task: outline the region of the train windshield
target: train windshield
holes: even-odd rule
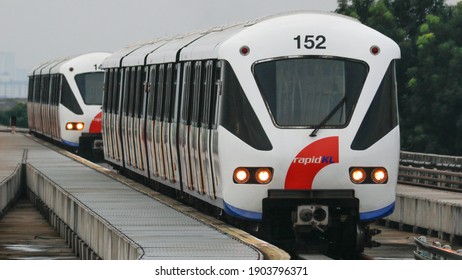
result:
[[[104,72],[95,72],[89,73],[79,74],[75,76],[75,80],[85,104],[88,105],[102,105],[103,84],[104,80]]]
[[[347,125],[360,94],[368,72],[368,66],[362,62],[335,58],[299,57],[261,62],[254,66],[254,74],[256,81],[276,125],[282,127],[342,127]]]

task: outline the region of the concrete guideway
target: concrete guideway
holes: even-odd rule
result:
[[[29,136],[0,133],[0,154],[4,154],[4,142],[15,149],[15,160],[22,159],[22,150],[27,149],[27,160],[25,166],[26,179],[30,195],[34,201],[50,212],[50,220],[65,238],[75,243],[74,247],[89,258],[99,257],[103,259],[274,259],[286,259],[290,257],[284,252],[267,243],[196,211],[102,167],[93,164],[65,151],[56,152],[57,148],[40,140],[41,145],[31,140]]]
[[[402,226],[412,227],[414,232],[427,232],[429,236],[434,232],[442,239],[447,240],[451,243],[460,243],[462,240],[462,193],[457,193],[398,184],[397,191],[396,205],[393,214],[386,218],[387,221],[399,223]]]

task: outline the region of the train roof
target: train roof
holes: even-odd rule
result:
[[[100,64],[104,58],[108,57],[112,53],[104,52],[93,52],[89,53],[81,54],[76,55],[58,58],[45,62],[34,68],[28,76],[40,75],[61,73],[64,69],[64,67],[70,67],[69,64],[76,65],[84,63],[89,64],[87,63],[93,64],[97,63]]]
[[[132,46],[126,48],[118,51],[104,60],[102,67],[107,68],[155,64],[182,61],[219,58],[220,48],[228,42],[234,39],[247,30],[255,29],[254,36],[258,36],[259,27],[270,29],[285,24],[292,24],[297,21],[291,21],[286,17],[305,17],[307,16],[329,18],[330,23],[340,20],[353,28],[361,28],[373,30],[362,24],[356,19],[335,13],[314,11],[298,11],[273,15],[254,20],[231,24],[230,25],[214,27],[203,31],[173,37],[161,38],[153,41]]]

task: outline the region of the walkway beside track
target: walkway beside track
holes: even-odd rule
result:
[[[0,157],[12,162],[20,162],[25,154],[25,174],[29,195],[34,203],[44,211],[55,228],[81,251],[78,255],[108,259],[229,259],[256,259],[271,258],[282,259],[289,258],[287,254],[269,244],[211,218],[198,214],[192,209],[167,198],[143,186],[122,177],[107,169],[95,165],[67,152],[57,152],[52,145],[35,142],[30,135],[0,133]]]

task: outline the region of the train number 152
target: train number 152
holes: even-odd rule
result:
[[[326,44],[326,37],[322,35],[314,36],[316,35],[309,35],[301,36],[303,35],[299,35],[293,39],[297,42],[297,49],[301,49],[303,47],[302,46],[307,49],[326,49],[325,42]]]

